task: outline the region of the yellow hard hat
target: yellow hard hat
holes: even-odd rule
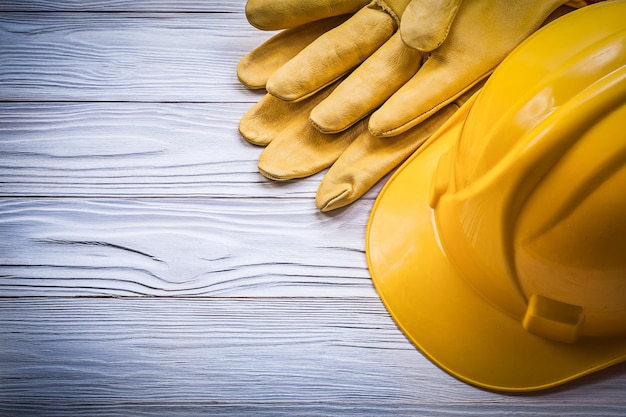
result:
[[[386,307],[402,330],[427,357],[457,378],[483,388],[506,391],[528,391],[548,388],[626,360],[626,123],[626,1],[606,1],[571,12],[542,28],[519,46],[502,63],[483,87],[389,179],[376,201],[368,224],[366,252],[372,280]]]

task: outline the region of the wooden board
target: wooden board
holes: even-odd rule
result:
[[[3,13],[0,17],[0,52],[2,59],[0,70],[0,99],[14,101],[106,101],[193,102],[254,102],[257,97],[238,83],[235,69],[237,61],[247,52],[272,34],[253,29],[240,14],[226,13],[64,13]]]
[[[311,200],[322,176],[285,183],[270,182],[258,173],[257,160],[262,148],[247,143],[238,135],[238,121],[251,104],[247,103],[155,103],[92,103],[6,102],[0,104],[1,117],[0,130],[0,177],[6,179],[0,185],[0,196],[126,196],[251,197],[302,197]]]
[[[375,298],[174,298],[8,298],[0,301],[0,358],[3,364],[0,374],[0,415],[107,415],[118,416],[137,415],[318,416],[322,415],[371,416],[447,416],[554,415],[624,416],[623,383],[626,367],[620,366],[573,383],[566,389],[553,390],[539,395],[502,395],[471,388],[443,373],[412,348],[390,320],[381,303]]]
[[[177,13],[186,12],[231,13],[242,14],[243,6],[241,1],[223,0],[201,0],[197,1],[189,0],[164,1],[160,0],[137,0],[133,1],[123,0],[65,0],[61,2],[46,0],[5,0],[0,5],[0,11],[64,11],[83,12],[87,11],[110,12],[173,12]]]
[[[0,199],[0,252],[3,256],[0,265],[0,294],[15,296],[107,295],[210,296],[317,296],[376,297],[366,266],[364,252],[364,236],[368,202],[360,202],[339,214],[328,217],[318,212],[310,199],[234,199],[79,199],[71,198],[29,199]]]
[[[382,183],[350,207],[325,215],[314,209],[313,198],[322,175],[280,184],[265,179],[257,172],[256,161],[261,149],[244,142],[237,132],[238,119],[264,94],[247,90],[237,83],[236,66],[239,58],[273,34],[253,29],[244,18],[245,1],[71,0],[62,2],[16,0],[0,2],[0,416],[207,416],[457,416],[544,415],[625,416],[626,365],[616,366],[553,390],[530,395],[505,395],[479,390],[456,380],[432,364],[404,337],[382,305],[369,278],[364,251],[365,230],[370,209]]]

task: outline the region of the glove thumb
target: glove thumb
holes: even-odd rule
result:
[[[445,40],[462,1],[463,0],[413,0],[407,6],[402,17],[400,25],[400,33],[403,41],[408,46],[423,52],[429,52],[439,47]]]

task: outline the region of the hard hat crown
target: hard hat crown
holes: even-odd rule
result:
[[[626,29],[622,19],[626,12],[626,2],[610,7],[594,6],[594,13],[580,14],[559,30],[544,32],[539,40],[532,36],[498,68],[479,95],[470,111],[456,145],[440,159],[431,190],[430,203],[433,208],[441,244],[460,274],[483,296],[498,308],[519,319],[528,331],[553,340],[572,342],[583,336],[616,336],[626,334],[626,160]]]

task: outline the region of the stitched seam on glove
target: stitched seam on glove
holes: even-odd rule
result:
[[[373,0],[368,7],[373,8],[377,8],[388,14],[395,20],[398,25],[400,24],[400,19],[396,14],[386,2],[382,0]]]
[[[494,68],[485,73],[455,95],[446,100],[441,102],[404,123],[391,129],[381,132],[379,136],[388,136],[397,132],[402,133],[407,130],[405,126],[410,126],[417,120],[421,120],[416,125],[420,123],[424,120],[447,105],[454,102],[456,100],[462,95],[491,74],[496,69]]]

